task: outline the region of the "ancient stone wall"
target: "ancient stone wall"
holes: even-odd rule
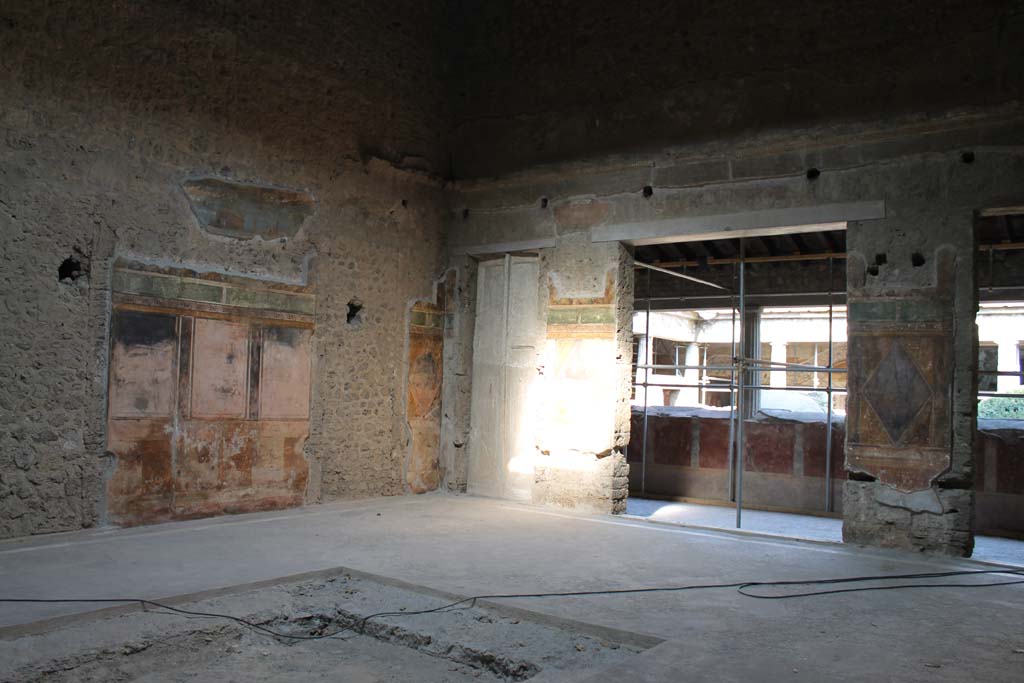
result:
[[[1017,106],[1009,106],[928,120],[912,119],[825,126],[800,133],[771,133],[673,149],[657,155],[632,154],[593,162],[545,166],[499,179],[457,182],[450,241],[453,254],[487,250],[489,243],[507,250],[538,248],[544,251],[568,239],[630,239],[630,235],[678,234],[680,221],[696,236],[703,220],[719,230],[732,228],[715,217],[742,214],[753,220],[784,212],[865,202],[882,208],[876,220],[850,220],[847,232],[851,331],[865,322],[864,338],[850,341],[850,355],[865,352],[860,366],[851,361],[851,412],[859,408],[853,392],[874,405],[869,411],[891,411],[890,426],[853,434],[856,424],[850,424],[846,467],[860,475],[847,483],[843,500],[848,541],[957,554],[969,553],[974,506],[973,442],[975,438],[973,372],[976,361],[975,316],[975,212],[986,207],[1019,205],[1024,174],[1024,115]],[[910,479],[890,480],[855,456],[858,444],[876,449],[873,455],[893,459]],[[907,413],[906,387],[922,412]],[[896,337],[908,339],[894,359],[890,354]],[[880,366],[884,375],[872,381]]]
[[[628,404],[623,411],[630,372],[632,270],[624,247],[618,244],[590,244],[588,233],[568,231],[553,248],[541,250],[541,290],[546,296],[546,327],[542,361],[544,406],[538,422],[537,444],[540,452],[534,463],[533,502],[594,512],[624,513],[628,484],[624,452],[628,434]],[[567,221],[565,213],[555,221]]]
[[[121,257],[149,265],[315,288],[312,409],[304,454],[310,474],[302,498],[308,501],[403,492],[408,435],[404,395],[409,303],[428,297],[442,271],[444,199],[437,175],[444,167],[443,7],[412,1],[334,5],[302,0],[290,4],[245,2],[3,3],[0,14],[0,309],[0,536],[68,530],[98,524],[106,511],[103,493],[118,467],[109,452],[106,424],[111,289],[114,259]]]
[[[662,148],[756,132],[911,113],[938,112],[965,106],[987,106],[1019,99],[1024,93],[1024,56],[1018,48],[1024,29],[1019,4],[1009,0],[979,3],[968,0],[862,0],[838,2],[811,0],[719,0],[715,2],[664,0],[643,3],[550,1],[541,3],[501,0],[484,3],[461,0],[458,13],[453,164],[456,178],[492,176],[545,163],[598,158],[605,154]]]
[[[100,519],[114,524],[125,525],[297,506],[304,501],[309,479],[309,464],[302,451],[309,432],[315,299],[309,288],[177,269],[151,268],[118,260],[112,275],[109,376],[107,387],[106,449],[110,459]]]

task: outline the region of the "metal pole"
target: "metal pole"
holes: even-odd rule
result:
[[[727,458],[728,470],[728,500],[734,500],[735,495],[734,468],[735,432],[736,397],[735,393],[736,377],[736,360],[737,356],[736,341],[736,306],[735,293],[731,297],[732,330],[731,335],[731,356],[729,394],[730,402],[729,435]],[[735,287],[737,266],[733,263],[733,282]]]
[[[643,389],[644,393],[643,404],[643,429],[641,453],[641,496],[646,494],[646,451],[648,435],[648,409],[649,369],[645,368],[643,372]],[[653,348],[650,333],[650,326],[651,304],[650,300],[651,286],[651,271],[647,270],[647,293],[648,297],[645,321],[645,365],[650,365],[647,363],[648,355],[653,361]]]
[[[771,368],[780,368],[807,372],[834,373],[844,374],[846,370],[842,368],[834,368],[830,369],[827,365],[812,365],[766,361],[761,359],[751,358],[744,358],[743,360],[748,364],[756,366],[767,366]],[[1005,373],[1016,376],[1022,373],[1015,372],[1009,372]],[[666,366],[670,368],[675,366]]]
[[[649,270],[650,271],[655,271],[690,281],[724,291],[729,291],[726,287],[695,277],[650,264],[645,263],[633,260],[635,265]],[[650,291],[648,291],[648,298],[650,295]]]
[[[502,327],[502,353],[501,390],[501,410],[502,414],[501,427],[501,446],[500,450],[503,463],[507,466],[512,456],[510,445],[512,431],[511,427],[508,373],[510,364],[509,325],[510,320],[511,284],[511,271],[512,259],[511,255],[506,253],[504,257],[504,301]],[[504,494],[505,481],[503,476],[500,481]]]
[[[683,383],[677,382],[651,382],[650,386],[676,389],[681,388],[692,388],[721,389],[738,388],[738,385],[731,385],[727,383],[716,384]],[[748,391],[760,390],[767,391],[793,391],[807,393],[808,389],[802,386],[780,387],[760,387],[746,386]],[[1024,395],[1020,394],[998,394],[1001,396],[1013,397],[1024,400]],[[833,388],[833,393],[846,393],[846,389]],[[983,394],[978,394],[987,397],[997,395],[990,392],[986,392]]]
[[[738,360],[738,375],[737,410],[738,418],[736,432],[736,528],[741,528],[742,516],[742,502],[745,440],[744,436],[744,386],[746,382],[745,373],[745,364],[742,360]],[[739,318],[741,322],[741,330],[739,346],[739,359],[746,358],[746,326],[748,322],[745,315],[745,283],[744,270],[745,242],[744,238],[740,238],[739,245]]]
[[[701,364],[697,365],[677,364],[638,364],[638,369],[645,368],[655,370],[661,369],[674,370],[700,369],[707,370],[728,370],[732,368],[732,365],[711,365]],[[1021,373],[1010,372],[1015,376]],[[812,366],[807,366],[811,369],[815,368]]]
[[[833,379],[832,367],[833,363],[833,304],[832,300],[833,278],[833,260],[829,257],[829,310],[828,323],[829,327],[828,340],[828,367],[830,371],[827,374],[827,416],[825,458],[825,513],[831,512],[832,504],[832,485],[831,472],[832,450],[832,431],[833,395],[832,391]]]

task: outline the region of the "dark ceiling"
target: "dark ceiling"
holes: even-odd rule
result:
[[[810,256],[808,261],[819,260],[821,255],[834,254],[845,255],[846,245],[845,230],[824,231],[744,238],[745,258],[757,261],[777,257],[781,260],[800,261],[799,256]],[[700,266],[726,262],[731,263],[739,256],[740,238],[734,238],[640,246],[635,248],[635,259],[642,262],[665,266]]]

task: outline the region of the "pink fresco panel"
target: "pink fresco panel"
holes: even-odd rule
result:
[[[266,327],[263,333],[259,404],[259,419],[308,419],[309,415],[311,372],[311,330],[285,327]]]
[[[117,310],[113,316],[109,395],[109,414],[111,418],[134,418],[165,417],[171,415],[175,394],[175,357],[177,350],[176,320],[174,316],[139,312]]]
[[[248,328],[246,324],[196,317],[193,346],[191,412],[192,418],[245,418],[247,405],[248,346]]]

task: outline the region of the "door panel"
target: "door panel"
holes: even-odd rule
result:
[[[502,487],[500,479],[502,431],[501,409],[503,389],[503,376],[505,296],[505,276],[504,261],[481,262],[478,271],[477,300],[473,363],[473,382],[471,398],[471,427],[468,469],[468,491],[479,495],[498,496]]]
[[[529,499],[533,480],[534,421],[528,407],[537,404],[529,398],[537,377],[538,297],[539,264],[535,257],[507,257],[501,260],[481,262],[478,270],[477,313],[474,342],[473,385],[471,401],[471,429],[469,449],[468,489],[473,494],[520,499]]]

